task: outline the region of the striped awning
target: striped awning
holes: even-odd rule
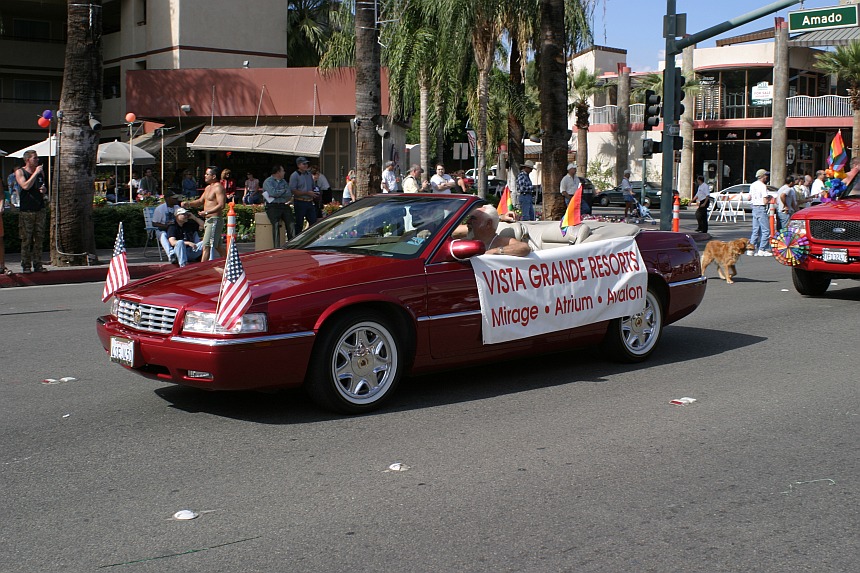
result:
[[[312,157],[320,157],[328,127],[296,126],[265,126],[209,126],[204,128],[193,143],[189,144],[189,148],[195,150],[228,151],[277,154]]]
[[[808,32],[795,36],[789,40],[789,46],[794,47],[815,47],[838,46],[845,46],[856,40],[860,40],[860,27],[853,27],[851,28],[841,28],[826,30],[819,30]]]

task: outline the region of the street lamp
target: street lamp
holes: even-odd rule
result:
[[[133,150],[132,146],[133,132],[133,127],[136,120],[136,116],[133,112],[128,112],[125,117],[125,119],[128,125],[129,135],[129,139],[128,143],[129,147],[129,196],[130,202],[134,203],[134,198],[132,186],[133,162]]]

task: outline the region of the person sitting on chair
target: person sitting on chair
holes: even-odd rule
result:
[[[203,249],[203,241],[200,240],[199,231],[204,228],[204,221],[186,209],[178,206],[174,211],[175,221],[168,226],[167,237],[171,247],[171,258],[174,254],[180,267],[185,267],[189,261],[196,261],[202,259]]]

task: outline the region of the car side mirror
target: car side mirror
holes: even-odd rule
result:
[[[479,240],[468,240],[454,239],[447,244],[449,260],[453,260],[462,262],[466,261],[475,256],[483,255],[487,250],[483,242]]]

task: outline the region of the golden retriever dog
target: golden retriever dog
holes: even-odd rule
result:
[[[701,259],[702,272],[704,276],[705,270],[713,261],[717,263],[719,277],[725,279],[728,284],[734,284],[732,279],[737,273],[735,266],[740,256],[746,251],[751,249],[752,247],[748,239],[744,238],[740,238],[729,242],[725,242],[717,240],[712,240],[707,243]]]

